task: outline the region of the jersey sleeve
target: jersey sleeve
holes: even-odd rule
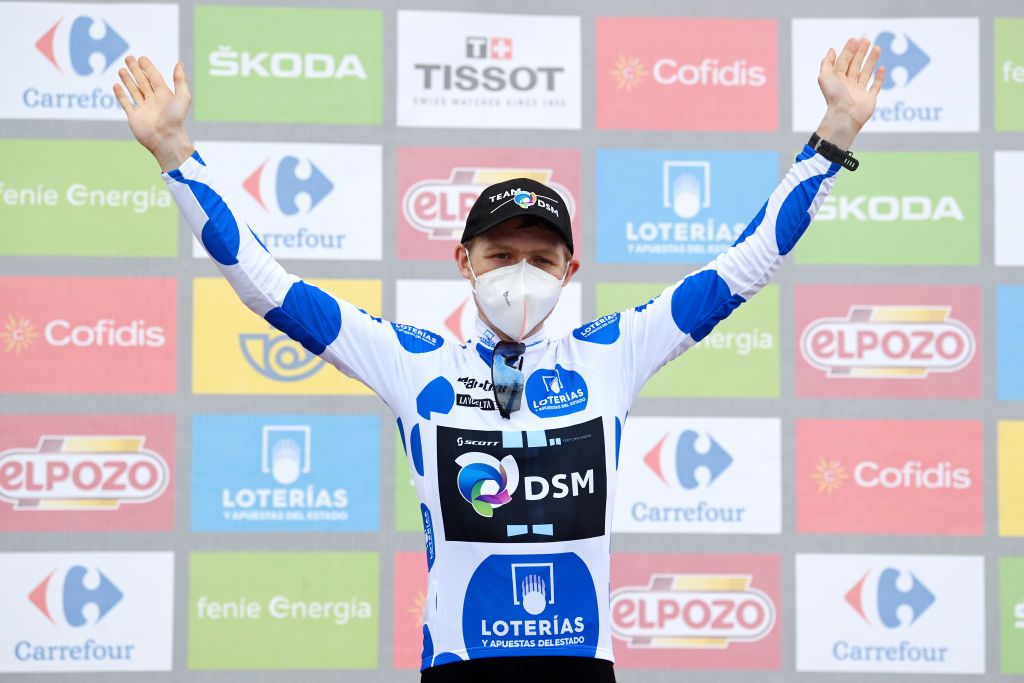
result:
[[[401,372],[403,351],[417,353],[439,347],[443,341],[437,335],[385,322],[287,272],[272,256],[253,231],[229,205],[210,170],[195,151],[179,168],[163,173],[162,177],[190,227],[240,299],[248,308],[317,356],[347,375],[361,381],[390,404],[392,388]]]
[[[632,387],[634,396],[657,370],[705,338],[717,324],[766,285],[804,232],[831,188],[840,166],[827,160],[806,145],[779,185],[733,244],[706,266],[668,287],[652,300],[620,314],[624,378]]]

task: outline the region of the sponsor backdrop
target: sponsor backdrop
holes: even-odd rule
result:
[[[451,263],[468,210],[484,186],[508,177],[529,176],[557,188],[568,204],[582,268],[548,323],[552,336],[645,301],[728,248],[758,211],[824,111],[815,76],[824,50],[855,34],[882,44],[890,77],[857,148],[861,170],[842,174],[803,241],[771,285],[643,387],[623,430],[614,513],[610,632],[620,681],[720,683],[855,679],[993,680],[1024,672],[1024,70],[1024,8],[1010,0],[824,6],[819,2],[683,4],[661,0],[474,3],[440,0],[358,3],[182,0],[170,3],[0,2],[0,336],[0,676],[15,682],[53,671],[62,680],[98,683],[117,670],[176,681],[417,681],[427,587],[422,513],[392,416],[382,402],[243,307],[182,222],[151,158],[132,139],[110,88],[126,54],[148,54],[165,74],[182,58],[194,89],[189,130],[242,218],[285,267],[377,316],[428,328],[455,344],[474,334],[474,299]],[[445,510],[448,538],[495,541],[470,517]],[[457,398],[490,410],[489,383],[466,377]],[[508,576],[524,559],[513,548],[486,569]],[[597,499],[574,509],[591,534],[603,508]],[[489,597],[474,583],[473,606],[485,617]],[[554,554],[535,566],[577,568]],[[561,445],[570,458],[586,459],[588,449]]]

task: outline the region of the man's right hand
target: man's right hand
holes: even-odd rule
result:
[[[129,55],[125,60],[126,68],[121,68],[118,73],[124,86],[113,84],[114,93],[127,115],[129,126],[136,139],[154,155],[164,172],[177,168],[193,153],[194,147],[185,130],[185,117],[191,102],[191,97],[184,71],[183,63],[179,62],[175,65],[173,74],[174,92],[170,90],[159,71],[145,55],[138,60]],[[134,106],[126,94],[125,89],[134,101]]]

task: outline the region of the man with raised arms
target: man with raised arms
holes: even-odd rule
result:
[[[479,312],[474,336],[462,344],[447,343],[437,333],[382,320],[303,281],[280,266],[243,217],[227,203],[225,190],[186,133],[184,122],[191,99],[182,64],[175,65],[172,91],[149,59],[128,57],[114,90],[136,138],[158,160],[165,181],[192,230],[245,305],[327,363],[372,388],[395,414],[421,505],[429,576],[424,611],[422,681],[614,681],[609,602],[610,533],[623,422],[641,387],[658,369],[706,337],[717,323],[764,287],[796,244],[830,190],[841,167],[857,168],[847,149],[872,114],[885,74],[867,40],[849,39],[838,55],[831,48],[820,64],[819,83],[828,107],[820,125],[782,180],[733,245],[706,266],[675,283],[652,300],[585,325],[562,338],[548,338],[542,325],[578,268],[567,207],[556,191],[531,179],[510,179],[485,189],[470,211],[463,236],[453,255],[459,273],[471,283]]]

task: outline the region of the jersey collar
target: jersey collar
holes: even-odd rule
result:
[[[495,346],[501,339],[478,315],[475,322],[476,340],[479,344],[489,350],[493,350]],[[528,348],[545,341],[544,328],[542,325],[539,330],[522,341]]]

